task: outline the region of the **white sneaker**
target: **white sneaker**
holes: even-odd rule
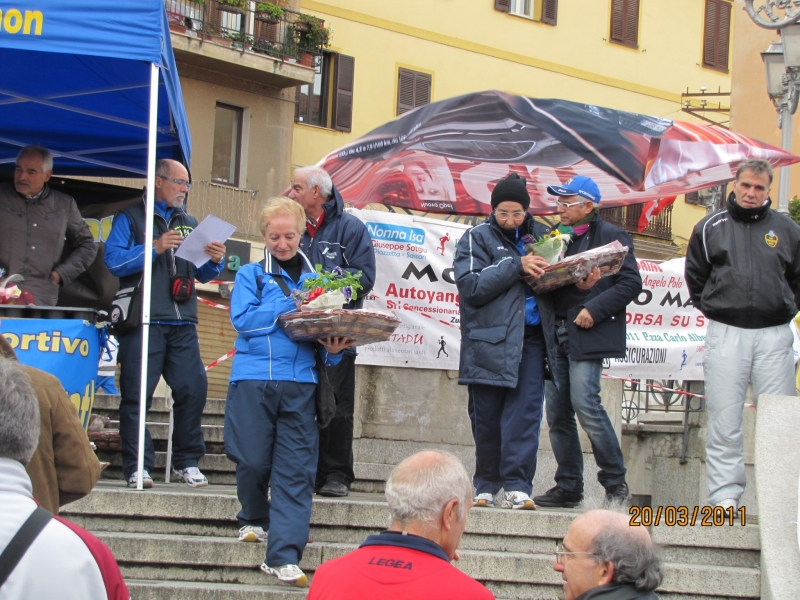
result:
[[[490,493],[482,493],[475,496],[473,500],[473,507],[494,507],[495,503],[494,495]]]
[[[715,505],[717,507],[721,507],[727,511],[731,507],[735,513],[739,507],[738,501],[732,498],[728,498],[723,500]]]
[[[182,478],[186,484],[193,488],[202,487],[208,485],[208,480],[197,467],[188,467],[184,469],[177,469],[173,468],[173,476]]]
[[[239,529],[239,533],[238,540],[245,542],[265,542],[267,535],[261,526],[255,526],[245,525]]]
[[[308,578],[297,565],[291,564],[273,568],[264,563],[260,567],[263,572],[276,577],[281,581],[299,587],[308,587]]]
[[[513,491],[511,492],[504,492],[501,504],[501,508],[509,508],[517,510],[535,510],[536,508],[535,504],[528,494],[517,491]]]
[[[153,481],[148,471],[144,468],[142,477],[143,485],[143,489],[149,489],[153,487]],[[137,488],[138,478],[137,480],[138,471],[135,471],[128,479],[127,483],[127,487]]]

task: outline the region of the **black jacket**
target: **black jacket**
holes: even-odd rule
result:
[[[688,245],[685,269],[685,275],[693,304],[710,320],[745,329],[757,329],[787,324],[795,315],[800,305],[800,227],[787,216],[771,210],[768,205],[762,210],[744,210],[736,204],[732,193],[726,208],[705,218],[695,226]]]
[[[627,584],[608,584],[601,586],[595,587],[576,598],[575,600],[658,600],[658,596],[653,592],[642,592],[637,590],[633,585]]]
[[[633,252],[633,242],[624,230],[603,220],[597,214],[589,225],[589,230],[573,242],[568,248],[566,255],[569,256],[608,244],[616,240],[628,247],[629,251],[618,274],[600,279],[588,292],[579,290],[574,284],[553,291],[551,295],[556,314],[567,319],[569,331],[569,357],[573,361],[609,358],[624,358],[626,346],[626,333],[625,314],[627,305],[637,297],[642,289],[642,281]],[[574,320],[583,308],[587,309],[595,323],[588,329],[581,328],[574,324]]]
[[[459,239],[454,265],[454,273],[460,298],[461,349],[459,371],[459,384],[480,384],[516,388],[525,326],[525,284],[520,278],[524,274],[520,253],[515,245],[504,234],[492,215],[483,222],[470,229]],[[555,318],[550,300],[536,296],[537,303],[544,333],[551,373],[555,373]],[[523,226],[537,239],[547,232],[547,228],[528,215]]]

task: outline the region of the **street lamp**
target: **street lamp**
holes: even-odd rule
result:
[[[792,115],[796,112],[800,95],[800,24],[800,3],[795,0],[770,0],[756,10],[753,5],[754,0],[745,0],[745,9],[756,24],[762,27],[780,31],[781,41],[772,43],[766,51],[761,53],[765,66],[768,94],[778,112],[778,125],[782,132],[781,148],[790,153],[792,149]],[[781,167],[777,211],[788,214],[790,176],[788,167]]]

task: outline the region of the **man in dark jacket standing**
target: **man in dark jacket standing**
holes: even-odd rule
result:
[[[343,308],[356,309],[363,307],[363,298],[371,292],[375,282],[375,258],[370,237],[366,227],[359,219],[345,212],[343,200],[327,172],[318,167],[311,166],[297,169],[288,195],[304,208],[307,220],[306,231],[301,240],[300,248],[314,265],[321,264],[326,271],[338,267],[354,273],[361,271],[361,289],[357,300],[347,303]],[[347,496],[354,477],[352,448],[355,390],[355,348],[347,348],[338,366],[326,369],[336,397],[336,415],[328,426],[320,431],[319,456],[315,489],[319,495],[337,497]]]
[[[629,496],[624,463],[619,441],[600,399],[602,358],[623,358],[625,354],[625,313],[627,305],[638,296],[642,288],[642,282],[633,253],[633,243],[625,231],[602,220],[597,209],[601,198],[598,186],[587,176],[575,176],[561,186],[548,186],[548,193],[559,197],[557,209],[561,222],[557,229],[571,238],[566,257],[617,241],[628,247],[629,251],[619,272],[612,276],[600,279],[600,271],[596,268],[581,282],[560,288],[550,294],[556,311],[556,330],[558,349],[555,372],[559,388],[549,382],[546,387],[546,409],[551,445],[558,465],[555,476],[556,486],[534,499],[537,504],[546,507],[575,507],[583,500],[583,457],[575,419],[576,414],[591,443],[595,459],[599,468],[598,479],[606,491],[605,502],[625,502]]]
[[[72,197],[51,189],[47,184],[52,175],[53,161],[51,153],[41,146],[27,146],[21,150],[17,158],[13,183],[0,183],[0,266],[8,275],[18,274],[26,278],[18,287],[30,292],[38,306],[56,306],[59,288],[71,282],[91,265],[97,253],[97,246]],[[70,252],[62,262],[62,252],[66,241]]]
[[[193,284],[188,298],[176,298],[173,293],[172,277],[178,277],[207,282],[217,277],[224,267],[223,260],[226,249],[223,243],[215,240],[204,247],[210,259],[197,269],[191,262],[175,257],[175,251],[197,225],[197,220],[183,211],[186,194],[192,185],[186,168],[175,160],[163,159],[156,162],[154,228],[152,241],[145,239],[145,208],[143,203],[124,209],[115,215],[107,242],[104,259],[111,273],[120,278],[120,288],[136,287],[141,283],[145,257],[152,261],[151,310],[149,332],[147,389],[147,410],[161,375],[172,390],[174,399],[173,474],[181,478],[191,487],[206,486],[208,481],[198,468],[198,461],[205,453],[201,419],[207,392],[207,378],[200,354],[197,332],[197,295]],[[120,387],[120,434],[122,442],[123,472],[131,488],[137,486],[137,469],[142,347],[142,331],[140,326],[119,335]],[[150,473],[154,469],[155,453],[150,433],[146,430],[143,487],[152,488]]]
[[[754,159],[741,163],[726,207],[696,224],[688,245],[685,274],[692,302],[709,320],[705,339],[704,370],[708,428],[706,446],[706,470],[710,505],[737,509],[746,484],[743,444],[742,414],[748,382],[752,384],[755,401],[763,394],[796,395],[792,347],[793,336],[788,325],[797,312],[800,301],[800,228],[787,216],[771,210],[768,196],[773,174],[768,161]]]

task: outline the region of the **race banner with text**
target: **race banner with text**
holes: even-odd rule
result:
[[[703,380],[703,354],[707,320],[692,304],[684,276],[685,259],[681,258],[659,263],[637,260],[644,288],[637,299],[627,307],[626,316],[627,349],[625,359],[604,360],[604,371],[611,376],[647,379]]]
[[[457,370],[459,362],[460,332],[459,325],[459,298],[453,275],[453,260],[457,241],[469,226],[446,221],[378,211],[351,211],[364,222],[370,234],[376,259],[377,277],[372,293],[365,299],[364,307],[394,311],[402,322],[389,341],[358,347],[358,364]]]
[[[452,265],[456,243],[468,226],[441,220],[377,211],[351,211],[367,225],[376,257],[377,277],[373,291],[365,300],[365,308],[392,310],[403,322],[388,342],[359,347],[357,364],[458,370],[460,340],[459,298],[453,275]],[[684,259],[675,259],[659,264],[642,260],[638,261],[644,289],[626,311],[627,333],[626,358],[604,360],[604,371],[609,375],[628,378],[703,380],[703,350],[706,325],[705,318],[691,303],[684,277]]]
[[[98,329],[87,321],[75,319],[15,319],[5,318],[0,321],[0,333],[9,343],[14,350],[18,359],[21,363],[49,373],[59,379],[75,408],[83,427],[87,428],[94,398],[94,380],[98,373],[99,350],[99,336]]]

